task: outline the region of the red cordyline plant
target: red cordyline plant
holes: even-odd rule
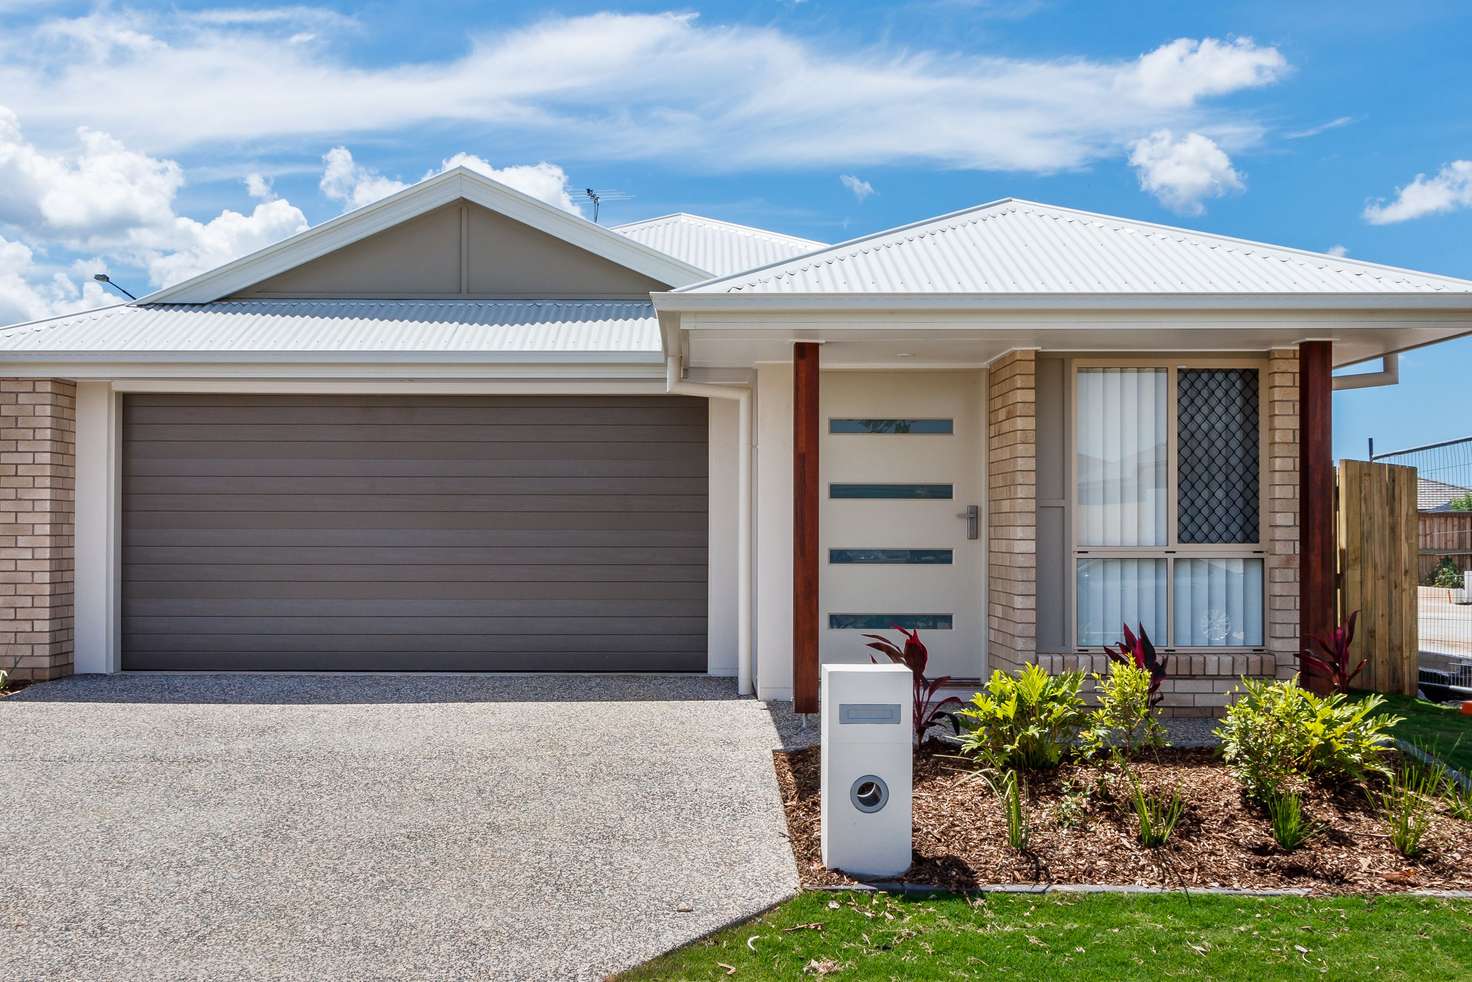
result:
[[[1315,654],[1311,649],[1305,649],[1302,655],[1303,661],[1311,670],[1325,678],[1334,692],[1348,692],[1352,682],[1365,667],[1366,661],[1363,657],[1355,668],[1350,669],[1351,649],[1358,614],[1357,610],[1350,614],[1347,620],[1326,636],[1311,637],[1310,641],[1322,654]]]
[[[1137,637],[1126,624],[1122,624],[1123,640],[1117,647],[1105,646],[1105,651],[1112,660],[1126,664],[1132,664],[1138,669],[1148,670],[1151,677],[1149,690],[1151,707],[1157,706],[1164,697],[1158,692],[1161,683],[1166,677],[1166,656],[1158,655],[1142,623]]]
[[[918,630],[910,631],[896,625],[892,628],[904,636],[903,647],[881,635],[867,634],[862,636],[874,639],[865,646],[885,654],[892,662],[907,666],[913,674],[913,710],[914,742],[918,745],[932,726],[944,719],[956,729],[955,714],[945,711],[953,704],[958,707],[964,704],[955,695],[937,701],[935,697],[940,688],[950,681],[950,675],[928,680],[924,673],[928,663],[928,650],[919,637]],[[871,657],[871,662],[878,662],[877,658]]]

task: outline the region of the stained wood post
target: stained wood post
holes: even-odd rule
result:
[[[819,709],[819,514],[820,498],[819,453],[820,344],[799,342],[794,344],[794,387],[793,410],[794,421],[793,624],[793,676],[794,712],[815,714]]]
[[[1300,652],[1311,637],[1329,634],[1335,625],[1335,489],[1332,443],[1332,342],[1310,340],[1299,345],[1300,377],[1300,524],[1301,540],[1300,571]],[[1326,681],[1311,674],[1300,656],[1300,671],[1303,684],[1320,692],[1326,687]]]

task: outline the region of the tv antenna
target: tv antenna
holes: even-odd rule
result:
[[[610,201],[622,201],[631,199],[633,195],[617,190],[611,190],[597,191],[590,187],[584,189],[584,194],[593,206],[593,222],[598,223],[601,202],[605,200]]]

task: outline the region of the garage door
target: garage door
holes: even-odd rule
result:
[[[704,400],[651,397],[408,397],[170,395],[127,395],[123,435],[123,667],[136,670],[705,671],[706,665],[707,424]]]

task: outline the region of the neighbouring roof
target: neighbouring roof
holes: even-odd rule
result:
[[[719,277],[785,260],[826,247],[825,243],[790,236],[761,229],[683,213],[678,213],[613,227],[613,231]]]
[[[1452,511],[1450,506],[1452,501],[1472,496],[1472,488],[1460,486],[1428,478],[1418,477],[1417,502],[1419,511]]]
[[[273,354],[320,360],[327,356],[371,358],[377,353],[397,359],[448,353],[463,361],[477,354],[493,355],[496,360],[661,361],[661,339],[652,303],[636,301],[418,300],[265,300],[219,301],[207,304],[126,304],[0,329],[0,360],[36,359],[62,354],[99,360],[145,360],[174,356]]]
[[[846,242],[797,258],[678,289],[675,293],[781,294],[1243,294],[1472,293],[1472,282],[1315,253],[1009,198]]]

